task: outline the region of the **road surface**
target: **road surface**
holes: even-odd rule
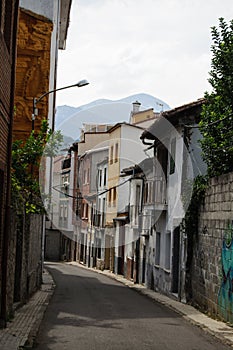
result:
[[[46,266],[52,274],[56,284],[56,289],[48,307],[37,338],[36,349],[41,350],[51,349],[58,350],[141,350],[145,349],[162,350],[228,350],[232,348],[222,344],[202,330],[186,321],[182,317],[165,306],[155,302],[118,282],[110,278],[81,267],[60,263],[48,263]]]

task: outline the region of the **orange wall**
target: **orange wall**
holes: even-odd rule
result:
[[[41,96],[44,92],[48,91],[49,87],[50,56],[51,38],[51,34],[53,26],[52,22],[41,16],[22,9],[20,9],[19,14],[18,36],[17,47],[16,80],[15,97],[15,109],[16,107],[13,129],[13,135],[14,139],[26,139],[31,130],[31,119],[33,104],[33,98]],[[35,130],[39,130],[42,119],[47,119],[48,107],[47,98],[45,98],[37,105],[38,109],[38,117],[36,117],[35,126]]]

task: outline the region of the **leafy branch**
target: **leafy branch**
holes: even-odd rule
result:
[[[200,127],[203,137],[201,141],[201,145],[203,153],[203,157],[208,167],[208,176],[213,177],[233,171],[233,93],[232,95],[233,87],[233,19],[228,25],[223,18],[219,18],[219,28],[213,27],[211,28],[213,43],[211,50],[213,54],[209,82],[214,90],[210,93],[206,92],[205,95],[206,102],[203,107],[201,115]]]
[[[11,174],[12,188],[12,197],[14,206],[19,210],[24,205],[28,213],[32,212],[35,213],[43,211],[43,205],[40,194],[39,175],[38,171],[42,155],[54,157],[58,152],[63,139],[60,131],[53,133],[51,129],[48,128],[48,121],[42,120],[41,128],[37,136],[33,131],[26,141],[20,140],[16,140],[12,145],[12,170]]]

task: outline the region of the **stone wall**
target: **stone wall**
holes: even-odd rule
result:
[[[13,315],[14,305],[17,304],[24,304],[34,292],[40,288],[42,280],[42,246],[43,224],[43,215],[34,214],[25,216],[23,215],[18,215],[12,211],[11,214],[11,224],[10,237],[8,251],[7,278],[7,314],[9,319]]]
[[[193,250],[193,257],[191,278],[192,294],[192,299],[193,303],[212,315],[233,323],[233,297],[232,293],[233,269],[233,244],[232,235],[233,231],[232,227],[233,217],[233,173],[231,173],[211,179],[205,196],[204,203],[201,204],[199,222],[199,231],[194,243]]]

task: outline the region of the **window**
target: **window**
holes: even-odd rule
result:
[[[137,226],[138,222],[138,217],[140,209],[140,199],[141,187],[138,185],[136,185],[136,198],[135,207],[135,211],[134,216],[135,214],[134,221]]]
[[[101,213],[102,211],[102,206],[101,208],[102,203],[101,198],[98,198],[98,213]]]
[[[175,171],[175,162],[176,146],[176,140],[174,137],[171,142],[171,146],[170,159],[170,174],[173,174]]]
[[[165,234],[165,269],[170,270],[170,263],[171,247],[171,233],[170,231]]]
[[[102,170],[99,170],[99,187],[101,187],[102,183]]]
[[[68,217],[68,209],[67,205],[64,205],[63,211],[63,215],[64,221],[66,221]]]
[[[101,259],[101,239],[97,238],[96,240],[97,254],[97,258],[100,259]]]
[[[160,265],[160,246],[161,238],[161,234],[160,232],[156,232],[156,240],[155,255],[155,265]]]
[[[110,203],[108,203],[110,207],[111,205],[112,198],[111,193],[111,188],[108,193],[108,201]]]
[[[87,174],[86,170],[84,170],[83,175],[83,183],[86,184],[86,178]]]
[[[148,182],[145,183],[144,194],[144,203],[147,203],[148,201]]]
[[[150,180],[145,183],[144,194],[144,203],[146,204],[153,203],[154,201],[154,182]]]
[[[112,190],[113,192],[113,197],[112,195],[113,199],[112,197],[113,202],[113,206],[116,206],[116,199],[117,193],[116,188],[115,186]]]
[[[104,171],[104,184],[102,185],[106,186],[107,178],[107,169],[105,166]]]
[[[113,144],[110,149],[110,164],[114,163],[113,162],[113,148],[114,150]]]
[[[63,205],[60,205],[59,210],[59,218],[63,218]]]
[[[106,206],[106,201],[104,197],[103,199],[102,214],[102,227],[106,226],[105,225],[105,220]]]
[[[115,162],[119,161],[118,160],[118,143],[116,143],[115,146]]]
[[[84,218],[85,212],[85,204],[83,201],[82,206],[82,218]]]
[[[154,193],[154,185],[153,181],[150,181],[149,184],[149,195],[148,193],[149,197],[149,203],[153,203],[153,201],[154,195],[153,197]]]
[[[88,203],[86,203],[86,207],[85,218],[88,219],[88,214],[89,208]]]
[[[83,202],[82,205],[82,219],[88,219],[88,211],[89,207],[88,209],[88,203]]]

